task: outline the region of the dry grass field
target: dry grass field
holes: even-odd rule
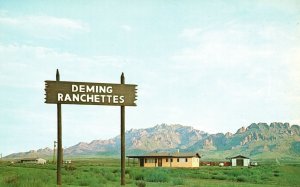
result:
[[[207,166],[202,166],[196,169],[170,168],[141,168],[135,165],[126,168],[126,186],[152,187],[153,186],[189,186],[193,187],[204,186],[225,186],[239,187],[242,186],[254,187],[277,186],[300,186],[300,163],[295,163],[287,162],[278,164],[271,162],[262,162],[258,167],[229,167]],[[89,186],[93,187],[110,186],[120,186],[120,160],[116,158],[84,158],[80,159],[76,158],[70,165],[64,165],[62,172],[63,186]],[[47,187],[56,186],[56,164],[39,165],[31,164],[13,164],[4,161],[0,163],[0,186],[7,187]]]

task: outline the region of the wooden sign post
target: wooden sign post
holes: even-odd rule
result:
[[[121,185],[125,185],[125,106],[121,106]],[[123,73],[122,72],[121,79],[121,84],[125,84],[125,78]]]
[[[57,146],[58,144],[57,151],[57,185],[61,185],[62,184],[61,177],[61,168],[63,160],[62,155],[62,127],[61,110],[61,104],[59,103],[57,103]],[[58,69],[57,68],[56,77],[56,81],[58,82],[60,81],[60,77]]]
[[[122,72],[121,79],[121,84],[101,83],[79,82],[74,82],[60,81],[60,76],[57,68],[56,77],[56,81],[45,81],[45,88],[46,94],[45,103],[50,104],[57,104],[57,185],[62,185],[61,176],[61,170],[63,162],[62,143],[62,125],[61,108],[61,104],[70,104],[93,105],[103,105],[120,106],[121,110],[121,167],[121,185],[125,185],[125,106],[136,106],[136,90],[137,85],[125,84],[125,78]]]

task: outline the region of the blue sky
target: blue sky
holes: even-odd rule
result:
[[[61,80],[74,81],[119,83],[121,72],[125,73],[127,83],[138,85],[138,107],[126,107],[126,129],[150,127],[161,123],[189,125],[209,133],[226,132],[235,132],[240,126],[247,126],[254,122],[289,122],[293,124],[300,124],[300,3],[296,1],[175,1],[11,1],[0,0],[0,151],[5,155],[16,152],[51,146],[56,138],[56,105],[44,104],[44,80],[55,80],[56,67],[60,70]],[[107,139],[119,134],[119,107],[95,106],[63,105],[63,146],[67,147],[82,141],[87,142],[97,139]]]

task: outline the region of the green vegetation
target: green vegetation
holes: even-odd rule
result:
[[[280,165],[273,160],[269,160],[264,162],[260,162],[260,166],[247,168],[248,167],[232,167],[202,166],[199,168],[141,168],[136,165],[126,168],[126,186],[150,187],[153,186],[189,186],[193,187],[200,186],[232,186],[236,187],[243,186],[257,187],[268,186],[299,186],[300,180],[298,176],[300,172],[300,163],[280,162]],[[65,165],[62,171],[63,186],[88,186],[92,187],[111,186],[120,186],[120,175],[119,160],[115,158],[92,158],[88,159],[79,159],[73,160],[73,164]],[[29,164],[12,164],[8,162],[0,162],[0,187],[54,187],[56,183],[56,165],[52,164],[41,165]]]

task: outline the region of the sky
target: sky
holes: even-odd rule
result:
[[[120,83],[120,74],[124,71],[126,84],[138,84],[138,94],[137,107],[126,107],[126,130],[152,127],[161,123],[187,125],[209,133],[228,132],[235,133],[238,128],[260,122],[287,122],[300,125],[300,1],[259,0],[230,1],[181,1],[177,0],[131,1],[121,0],[85,1],[81,0],[45,1],[0,1],[0,151],[4,156],[11,153],[53,146],[53,142],[56,138],[56,104],[44,104],[44,80],[55,80],[56,69],[60,70],[60,79],[66,81]],[[81,142],[89,142],[96,139],[108,139],[120,134],[120,106],[62,105],[63,147],[68,147]]]

